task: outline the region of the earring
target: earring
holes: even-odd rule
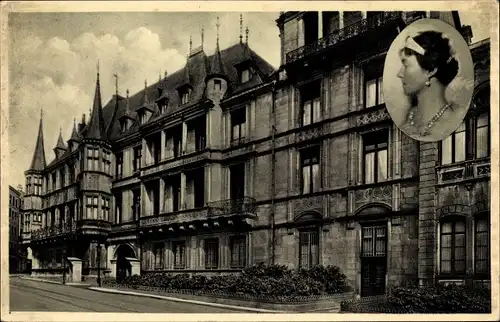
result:
[[[425,83],[425,85],[429,87],[431,84],[429,80],[428,79]]]

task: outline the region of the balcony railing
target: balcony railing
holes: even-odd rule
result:
[[[383,12],[338,30],[314,42],[301,47],[286,54],[286,63],[289,64],[301,59],[309,55],[314,54],[333,46],[341,42],[371,30],[374,30],[386,24],[391,21],[394,21],[401,18],[402,16],[401,12],[392,11],[394,12]]]
[[[490,158],[482,158],[480,159],[470,160],[452,164],[442,166],[438,168],[438,182],[446,184],[447,183],[454,183],[470,179],[475,179],[485,177],[489,177],[491,171]]]
[[[61,226],[50,226],[46,227],[36,230],[31,233],[31,240],[40,240],[64,235],[76,232],[76,222],[71,222]]]
[[[231,199],[216,201],[208,203],[208,217],[213,217],[225,215],[236,214],[255,214],[255,199],[250,197],[244,197],[237,199]]]

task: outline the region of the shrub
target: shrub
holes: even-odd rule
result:
[[[390,305],[404,308],[410,312],[417,313],[486,313],[491,312],[491,300],[489,291],[482,289],[475,289],[464,286],[451,284],[446,286],[440,285],[430,287],[414,288],[395,288],[389,296],[387,301]]]
[[[328,294],[334,294],[339,293],[345,291],[346,285],[346,275],[342,274],[339,268],[335,266],[322,266],[318,265],[313,267],[308,270],[303,269],[299,271],[300,275],[307,277],[324,285],[325,291]]]
[[[102,284],[103,286],[114,287],[117,285],[117,282],[115,278],[111,277],[106,277],[102,280]]]
[[[263,263],[258,264],[250,267],[248,267],[243,270],[242,275],[246,276],[257,277],[274,277],[278,278],[286,276],[290,276],[294,273],[287,266],[283,265],[270,265],[268,266]]]

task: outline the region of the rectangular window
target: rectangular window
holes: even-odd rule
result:
[[[141,166],[142,150],[142,146],[139,146],[134,148],[134,152],[133,167],[133,171],[135,172],[140,170]]]
[[[205,261],[205,269],[216,269],[218,268],[219,258],[219,242],[218,238],[213,238],[209,239],[205,239],[204,243]]]
[[[387,233],[386,235],[387,227],[385,226],[367,226],[362,228],[362,257],[382,257],[386,256],[386,247]]]
[[[246,132],[246,108],[241,108],[236,110],[231,113],[231,125],[232,129],[231,140],[233,142],[240,142],[245,138]]]
[[[52,175],[52,190],[56,190],[57,188],[57,176],[55,172],[53,172]]]
[[[115,215],[115,222],[116,224],[120,224],[121,223],[122,211],[122,196],[120,192],[118,195],[115,195],[115,210],[116,208]]]
[[[222,84],[221,80],[215,79],[214,82],[214,91],[221,91],[221,88]]]
[[[319,230],[313,230],[309,231],[299,231],[299,267],[307,269],[319,264]]]
[[[230,241],[231,260],[230,264],[231,268],[244,268],[246,264],[246,236],[231,236]]]
[[[103,168],[104,172],[109,174],[110,173],[111,157],[111,152],[109,151],[103,150],[102,157],[103,155]]]
[[[139,189],[132,191],[133,195],[133,203],[132,207],[133,219],[136,220],[138,219],[141,211],[141,194],[140,189]]]
[[[301,99],[301,107],[302,123],[302,127],[310,124],[315,123],[321,120],[321,81],[315,81],[311,83],[303,86],[300,91]]]
[[[388,176],[388,130],[373,132],[363,136],[363,149],[364,171],[364,183],[370,183],[381,182],[387,180]]]
[[[104,197],[100,200],[102,200],[102,218],[98,218],[102,220],[108,221],[110,220],[109,216],[110,202],[109,198],[104,198]]]
[[[367,108],[376,106],[385,103],[383,92],[383,80],[382,76],[377,78],[369,79],[365,82],[365,107]]]
[[[164,269],[164,253],[165,255],[164,247],[164,243],[156,243],[154,247],[154,270],[160,270]]]
[[[307,194],[312,193],[318,191],[321,185],[320,170],[320,150],[319,146],[314,146],[300,151],[301,163],[301,188],[302,194]]]
[[[440,270],[442,274],[464,274],[465,272],[466,243],[465,236],[465,222],[462,218],[454,221],[446,221],[441,223],[440,242]]]
[[[464,161],[466,157],[466,123],[464,120],[460,125],[455,132],[446,138],[441,142],[441,165],[449,164]]]
[[[98,197],[86,197],[86,207],[87,211],[86,215],[86,219],[92,219],[96,220],[98,215],[98,209],[99,205],[98,201]]]
[[[475,154],[476,158],[480,158],[489,156],[489,117],[488,113],[481,113],[476,119],[476,124]]]
[[[182,269],[186,268],[186,255],[185,253],[186,249],[186,245],[185,241],[176,241],[178,242],[173,242],[173,247],[174,265],[174,269]]]
[[[68,174],[69,174],[68,178],[69,176],[69,184],[71,184],[75,182],[75,167],[72,163],[70,166],[69,164]]]
[[[250,79],[250,73],[249,69],[245,69],[241,71],[241,83],[245,83],[249,81]]]
[[[116,154],[116,177],[117,179],[122,178],[123,174],[123,152],[120,152]]]
[[[475,221],[474,252],[474,259],[475,275],[490,275],[490,250],[489,243],[490,239],[489,230],[489,219],[485,216],[477,217]]]
[[[181,94],[181,104],[187,104],[189,101],[190,91],[191,90],[188,89],[184,90]]]
[[[97,171],[99,170],[99,148],[88,148],[87,151],[87,166],[88,170],[92,170]]]

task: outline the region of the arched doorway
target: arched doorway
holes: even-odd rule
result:
[[[123,280],[126,277],[131,275],[132,268],[130,262],[126,258],[135,258],[135,254],[132,248],[128,245],[120,245],[116,251],[116,280],[119,281]]]

